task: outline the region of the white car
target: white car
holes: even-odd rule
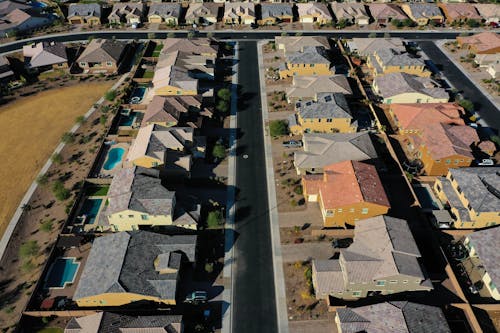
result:
[[[491,159],[484,159],[480,160],[477,160],[476,162],[478,166],[492,166],[494,165],[494,161]]]

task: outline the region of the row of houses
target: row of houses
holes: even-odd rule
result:
[[[458,22],[463,23],[469,20],[491,24],[497,24],[500,14],[499,6],[486,4],[448,3],[432,4],[426,3],[390,4],[382,3],[366,4],[351,2],[333,2],[329,5],[320,2],[298,3],[268,3],[256,4],[252,2],[228,2],[221,4],[209,3],[193,3],[188,6],[182,21],[187,24],[212,24],[220,21],[226,24],[239,24],[248,25],[252,24],[269,25],[296,21],[304,23],[330,24],[334,22],[343,22],[347,24],[367,25],[373,22],[380,24],[387,24],[394,20],[404,21],[408,19],[421,26],[427,25],[430,21],[438,24]],[[179,24],[183,10],[180,3],[152,3],[147,10],[144,3],[115,3],[107,19],[109,23],[119,23],[138,24],[144,21],[155,23]],[[72,24],[100,24],[103,18],[101,14],[101,6],[97,4],[69,4],[67,20]]]
[[[469,36],[457,37],[456,42],[461,48],[467,50],[474,55],[474,63],[482,68],[486,68],[486,72],[494,79],[496,80],[500,78],[500,37],[494,33],[484,32],[482,33],[476,34]]]
[[[50,14],[33,4],[26,3],[7,0],[0,3],[0,36],[9,36],[17,33],[34,30],[51,24],[55,18],[55,14]]]

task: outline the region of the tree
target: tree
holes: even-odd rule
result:
[[[403,25],[406,27],[413,27],[415,24],[416,23],[412,20],[408,18],[403,20]]]
[[[116,92],[113,90],[109,90],[111,91],[106,92],[104,98],[108,101],[113,101],[116,97]]]
[[[75,136],[74,134],[70,132],[67,132],[63,134],[61,138],[61,141],[66,144],[70,144],[74,142],[75,140]]]
[[[56,164],[61,164],[63,160],[61,154],[58,153],[54,153],[51,157],[51,161]]]
[[[224,159],[226,156],[226,148],[220,143],[216,143],[214,146],[212,153],[212,155],[216,158],[220,159]]]
[[[215,229],[220,227],[224,224],[224,220],[222,212],[218,210],[214,211],[212,211],[208,213],[207,220],[207,225],[208,229]]]
[[[376,38],[377,36],[378,35],[374,32],[372,32],[367,36],[370,38]]]
[[[154,39],[156,38],[156,34],[153,32],[151,32],[147,34],[148,39]]]
[[[187,38],[189,39],[193,39],[195,37],[195,33],[192,31],[191,31],[187,33]]]
[[[217,103],[216,108],[219,112],[223,113],[227,113],[229,110],[229,105],[226,101],[222,100],[219,100],[218,105]]]
[[[466,110],[466,111],[471,112],[474,110],[474,105],[470,100],[464,99],[460,99],[462,100],[458,101],[458,104]]]
[[[101,115],[99,120],[100,124],[104,126],[105,125],[107,120],[107,116],[105,115]]]
[[[480,26],[480,22],[476,21],[478,20],[472,19],[468,19],[466,23],[468,27],[473,28],[478,27]]]
[[[86,122],[86,120],[84,116],[78,116],[76,119],[76,123],[78,124],[82,124]]]
[[[394,27],[398,27],[398,28],[403,26],[403,22],[401,20],[397,19],[393,19],[391,22],[391,23]]]
[[[42,223],[40,229],[42,231],[48,233],[52,231],[53,227],[53,221],[51,220],[47,220],[43,222]]]
[[[269,123],[270,133],[271,136],[275,137],[284,135],[288,134],[288,127],[286,121],[282,120],[274,120]]]
[[[500,136],[494,135],[490,137],[490,141],[491,141],[496,144],[497,147],[500,147]]]
[[[26,259],[37,255],[40,249],[40,248],[36,240],[30,240],[25,243],[21,245],[19,250],[19,254],[21,258]]]
[[[348,25],[348,21],[345,19],[341,19],[337,22],[336,26],[338,29],[342,29],[346,27]]]
[[[36,183],[41,186],[44,186],[48,184],[48,176],[46,174],[42,174],[38,176],[36,180]]]
[[[217,94],[218,98],[225,101],[229,101],[231,97],[231,93],[229,89],[225,88],[221,88],[223,89],[218,90]]]
[[[60,201],[63,201],[69,198],[70,196],[70,191],[64,187],[64,185],[61,181],[57,180],[59,181],[54,182],[52,187],[52,191],[56,199]]]

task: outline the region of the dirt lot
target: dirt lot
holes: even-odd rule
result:
[[[2,139],[0,143],[0,155],[2,159],[0,166],[0,236],[2,235],[13,213],[26,190],[59,142],[62,134],[70,129],[75,122],[76,117],[84,114],[94,102],[98,100],[112,84],[110,81],[101,83],[85,83],[66,88],[62,88],[43,92],[34,96],[26,97],[1,108],[0,115],[0,133],[2,133]]]

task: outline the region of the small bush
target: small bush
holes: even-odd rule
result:
[[[86,121],[85,117],[83,116],[78,116],[76,119],[76,123],[81,124],[85,123]]]
[[[40,249],[39,245],[38,245],[37,241],[33,240],[30,240],[25,243],[21,245],[19,250],[19,254],[21,258],[26,259],[37,255]]]
[[[226,156],[226,149],[222,144],[218,143],[213,147],[212,154],[215,158],[221,159],[224,159]]]
[[[214,264],[212,263],[206,263],[204,267],[205,271],[210,274],[211,273],[212,273],[214,268]]]
[[[224,101],[230,101],[231,97],[231,93],[229,89],[225,88],[221,88],[223,89],[218,90],[217,94],[218,98]]]
[[[56,199],[60,201],[63,201],[69,198],[70,196],[70,191],[64,187],[64,184],[60,181],[55,181],[52,187],[52,191]]]
[[[36,180],[36,183],[41,186],[44,186],[48,184],[48,176],[46,174],[42,174],[38,176]]]
[[[104,126],[105,125],[107,120],[107,116],[105,115],[101,115],[99,120],[100,124]]]
[[[42,223],[40,229],[42,231],[48,233],[52,231],[53,227],[53,221],[51,220],[47,220],[43,222]]]
[[[294,199],[293,198],[290,202],[290,204],[292,207],[296,207],[298,204],[296,200]]]
[[[9,314],[13,313],[14,309],[15,311],[15,306],[9,306],[11,307],[7,307],[4,311],[5,311],[5,313]]]
[[[288,134],[288,126],[285,120],[274,120],[269,123],[270,135],[274,137],[276,137]]]
[[[104,96],[107,101],[113,101],[116,97],[116,92],[113,90],[109,90],[111,91],[106,92]]]
[[[21,270],[25,273],[27,273],[33,271],[36,267],[36,265],[30,260],[23,262],[21,266]]]
[[[218,111],[225,114],[226,113],[229,111],[229,104],[228,102],[223,100],[219,100],[219,101],[216,106],[217,111]]]
[[[474,105],[471,101],[466,99],[463,99],[459,101],[458,104],[466,110],[466,111],[471,112],[474,110]]]
[[[48,317],[42,317],[42,323],[44,324],[48,324],[50,320],[50,318]]]
[[[56,164],[61,164],[63,161],[61,154],[57,153],[56,153],[51,156],[51,161]]]
[[[62,142],[66,144],[70,144],[74,142],[75,140],[75,135],[73,133],[67,132],[65,133],[64,133],[61,139]]]
[[[294,189],[294,193],[299,194],[297,195],[301,195],[303,194],[303,190],[302,186],[298,185],[300,186],[296,186]]]
[[[214,211],[212,211],[208,213],[207,220],[207,226],[209,229],[213,229],[220,228],[224,223],[224,218],[222,212],[218,210]]]

